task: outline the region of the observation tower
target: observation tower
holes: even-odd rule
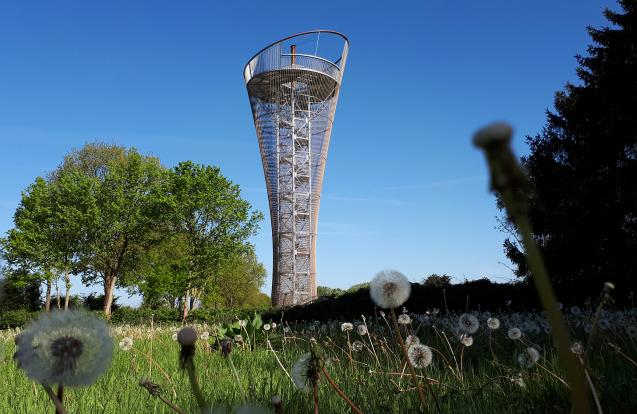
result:
[[[336,31],[317,30],[290,36],[271,44],[252,57],[244,68],[244,76],[253,115],[263,166],[269,201],[273,247],[273,271],[272,304],[279,307],[305,303],[317,297],[316,268],[316,241],[320,196],[333,121],[349,46],[348,38]]]

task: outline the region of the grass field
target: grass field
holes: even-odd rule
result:
[[[325,352],[327,371],[348,397],[365,413],[400,413],[419,412],[419,400],[399,347],[390,328],[391,322],[379,315],[366,318],[367,334],[360,326],[364,320],[352,321],[352,331],[340,321],[263,326],[253,338],[245,332],[241,341],[235,341],[230,355],[239,377],[238,385],[227,358],[220,353],[215,326],[197,325],[195,329],[207,339],[197,339],[195,360],[198,378],[207,402],[219,412],[231,412],[247,402],[261,406],[267,412],[273,412],[271,397],[280,396],[284,413],[305,413],[314,411],[313,393],[300,391],[288,375],[296,361],[310,349],[309,340],[313,337]],[[410,322],[400,326],[403,338],[413,334],[434,352],[431,365],[416,371],[422,378],[427,378],[443,413],[568,413],[570,407],[568,390],[551,345],[549,328],[539,313],[508,313],[492,314],[473,312],[479,324],[474,333],[466,334],[474,328],[459,325],[460,315],[409,314]],[[112,365],[96,383],[86,388],[66,388],[64,403],[69,413],[167,413],[173,411],[139,385],[140,379],[149,378],[161,387],[163,396],[190,414],[199,412],[186,374],[179,369],[179,344],[172,338],[179,327],[119,326],[111,328],[116,350]],[[586,340],[594,330],[596,338],[590,349],[590,375],[604,411],[608,413],[637,412],[636,324],[637,310],[605,312],[596,327],[591,326],[592,312],[573,308],[567,314],[573,337],[586,349]],[[0,331],[0,413],[41,413],[54,411],[53,405],[41,387],[26,377],[13,360],[15,331]],[[322,376],[318,388],[318,408],[321,413],[350,413],[350,409]],[[124,351],[118,344],[123,337],[132,338],[133,348]],[[423,387],[430,412],[436,412],[428,387]],[[518,327],[523,335],[518,339],[509,339],[509,328]],[[490,329],[486,322],[489,317],[499,319],[499,329]],[[528,348],[537,349],[538,361],[530,358]],[[252,408],[241,412],[262,412]]]

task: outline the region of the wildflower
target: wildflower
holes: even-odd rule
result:
[[[572,353],[578,355],[582,355],[584,352],[584,348],[581,342],[575,342],[571,345],[571,349],[570,347]]]
[[[271,328],[274,330],[277,326],[277,324],[273,322],[271,325]]]
[[[74,311],[44,313],[38,320],[30,323],[24,332],[15,337],[17,349],[14,358],[17,362],[18,366],[24,370],[27,376],[41,383],[50,385],[56,383],[62,385],[75,386],[88,385],[94,382],[110,365],[113,353],[113,342],[105,322],[86,312]]]
[[[172,340],[177,341],[178,339],[178,335],[177,333],[173,333],[172,336]]]
[[[362,324],[357,326],[357,331],[359,335],[363,336],[367,334],[368,332],[367,327],[364,325]]]
[[[397,319],[398,324],[407,325],[411,323],[411,318],[406,314],[401,314]]]
[[[124,351],[129,351],[133,346],[133,340],[129,337],[124,337],[119,343],[119,347]]]
[[[378,273],[372,280],[370,284],[370,295],[375,304],[380,307],[385,309],[392,308],[396,308],[402,305],[409,298],[411,290],[411,285],[407,278],[400,272],[391,270],[386,270]]]
[[[463,345],[467,347],[471,346],[473,343],[473,338],[470,336],[466,334],[463,334],[460,336],[460,340]]]
[[[431,364],[433,356],[431,349],[427,346],[420,344],[414,344],[408,348],[408,353],[409,359],[412,364],[415,368],[423,368]]]
[[[312,353],[307,353],[302,355],[292,368],[291,373],[292,378],[295,385],[300,391],[308,392],[312,389],[313,383],[318,379],[317,374],[314,370],[312,362]]]
[[[409,348],[409,347],[413,345],[420,344],[420,342],[419,338],[415,335],[408,335],[406,339],[405,340],[405,346]]]
[[[243,340],[242,335],[237,334],[237,335],[234,336],[234,341],[239,343],[243,342]]]
[[[487,326],[492,330],[494,330],[499,329],[500,325],[500,320],[494,317],[491,317],[487,319]]]
[[[346,332],[350,331],[353,329],[353,325],[351,323],[347,322],[341,324],[341,331]]]
[[[468,334],[473,334],[478,330],[479,326],[479,321],[474,315],[465,313],[461,315],[459,319],[459,323],[460,329],[464,332]]]
[[[364,346],[364,344],[360,341],[357,340],[352,343],[352,350],[358,352],[362,350]]]
[[[264,324],[263,326],[263,330],[265,331],[269,331],[271,329],[271,325],[269,324]]]
[[[538,351],[534,348],[528,346],[523,353],[519,354],[517,358],[520,365],[527,368],[531,367],[540,359],[540,355]]]
[[[200,339],[204,341],[207,341],[209,338],[210,333],[208,331],[204,331],[200,336]]]
[[[513,327],[509,329],[507,334],[509,338],[509,339],[516,340],[521,338],[522,333],[520,329],[516,327]]]

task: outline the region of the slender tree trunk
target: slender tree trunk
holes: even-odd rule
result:
[[[185,297],[183,303],[183,314],[182,321],[186,321],[187,318],[189,313],[190,307],[190,289],[186,289]]]
[[[105,293],[103,310],[105,315],[107,319],[110,319],[112,311],[113,296],[115,284],[117,277],[111,275],[107,275],[104,280],[104,295]]]
[[[59,286],[59,282],[60,281],[56,280],[56,302],[58,310],[62,309],[61,308],[61,300]]]
[[[51,303],[51,298],[52,284],[50,280],[46,280],[46,286],[45,305],[45,311],[48,312],[50,311]]]
[[[64,309],[68,311],[70,299],[70,290],[71,288],[70,275],[68,270],[65,270],[65,286],[66,284],[65,298]]]

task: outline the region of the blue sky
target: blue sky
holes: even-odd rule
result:
[[[290,2],[117,1],[99,2],[41,1],[1,2],[0,11],[0,234],[12,227],[12,217],[22,190],[38,176],[55,168],[69,150],[94,140],[119,143],[159,157],[168,168],[183,160],[220,166],[224,174],[243,188],[243,196],[267,215],[268,209],[262,167],[241,69],[249,58],[267,44],[294,33],[318,28],[340,31],[349,37],[351,46],[333,130],[322,195],[317,252],[318,284],[344,288],[370,279],[379,269],[396,268],[415,281],[432,272],[451,274],[456,281],[486,276],[499,282],[512,279],[501,245],[505,235],[497,230],[495,199],[488,191],[486,166],[481,154],[469,144],[474,130],[494,120],[506,120],[515,126],[514,148],[519,155],[528,152],[523,136],[540,132],[555,91],[576,78],[574,54],[584,54],[589,41],[585,27],[607,25],[602,15],[603,7],[618,8],[612,1],[497,1],[456,1],[368,2],[358,1]],[[270,224],[266,218],[253,241],[260,259],[271,270]],[[270,292],[270,275],[263,291]]]

